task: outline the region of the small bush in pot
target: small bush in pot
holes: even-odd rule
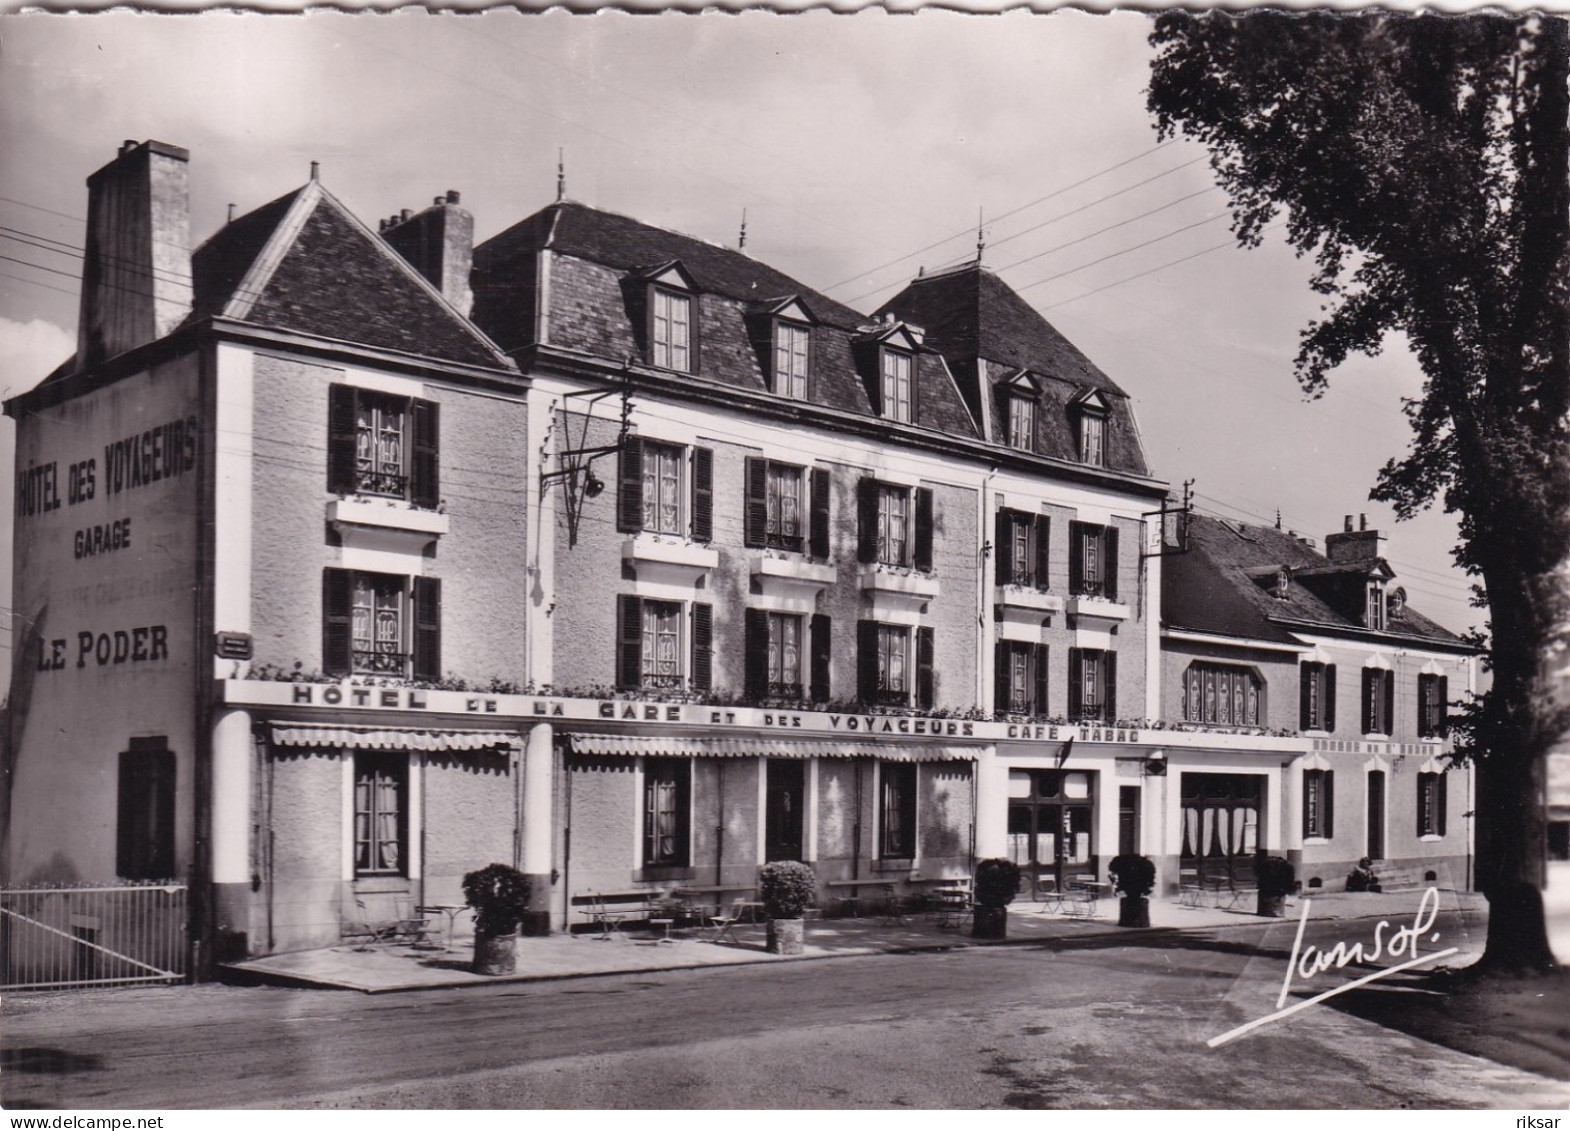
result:
[[[1149,897],[1155,886],[1156,866],[1149,858],[1136,854],[1123,854],[1115,857],[1109,864],[1109,877],[1121,897],[1119,927],[1149,927]]]
[[[507,865],[494,863],[486,867],[466,874],[462,882],[466,904],[475,911],[474,969],[476,973],[494,975],[509,974],[515,971],[515,946],[518,928],[529,908],[532,887],[529,878]]]
[[[1296,890],[1295,870],[1292,864],[1282,857],[1260,853],[1256,860],[1257,902],[1257,915],[1268,917],[1284,917],[1284,900]]]
[[[1005,939],[1007,932],[1007,908],[1020,890],[1021,872],[1016,864],[1004,858],[989,858],[977,864],[974,885],[973,938]]]
[[[759,872],[759,888],[767,919],[767,951],[779,954],[801,954],[804,947],[804,912],[815,904],[818,892],[816,875],[808,865],[797,861],[775,861],[763,865]]]

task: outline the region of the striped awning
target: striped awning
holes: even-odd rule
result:
[[[588,755],[719,757],[828,758],[875,758],[887,761],[925,762],[974,760],[977,754],[968,748],[941,744],[787,740],[754,737],[676,736],[573,734],[570,738],[573,753]]]
[[[451,731],[387,728],[365,729],[317,726],[301,726],[274,724],[270,727],[273,744],[292,746],[389,750],[454,751],[481,750],[510,745],[521,741],[517,735],[503,732]]]

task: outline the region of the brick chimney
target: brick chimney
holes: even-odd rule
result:
[[[1388,538],[1377,530],[1368,528],[1366,515],[1359,515],[1358,529],[1354,529],[1352,515],[1346,515],[1343,532],[1328,534],[1325,539],[1325,553],[1332,563],[1350,563],[1368,561],[1385,556]]]
[[[473,259],[473,217],[459,206],[460,194],[450,189],[444,196],[437,197],[429,208],[413,215],[407,210],[386,225],[380,234],[463,315],[469,316],[473,299],[470,281]]]
[[[79,324],[78,367],[86,368],[170,334],[189,314],[192,307],[191,260],[189,227],[188,150],[151,139],[141,143],[126,140],[115,159],[88,177],[89,200]]]

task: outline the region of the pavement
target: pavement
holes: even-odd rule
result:
[[[670,940],[634,927],[605,936],[560,933],[517,940],[515,974],[498,976],[477,975],[471,971],[472,937],[461,920],[449,948],[433,950],[388,942],[371,947],[344,945],[275,955],[227,965],[227,980],[353,990],[380,993],[647,972],[826,959],[850,956],[944,950],[977,946],[1061,942],[1067,945],[1122,935],[1133,945],[1143,932],[1204,931],[1272,922],[1254,914],[1252,896],[1235,906],[1185,906],[1176,899],[1150,899],[1150,929],[1117,927],[1118,900],[1102,898],[1094,918],[1075,917],[1028,902],[1011,905],[1005,941],[972,939],[968,927],[950,926],[926,912],[903,916],[808,920],[804,954],[786,957],[765,952],[765,925],[737,924],[734,940],[712,941],[714,932],[689,928],[672,931]],[[1414,918],[1423,895],[1421,891],[1377,893],[1328,893],[1311,896],[1308,914],[1312,920],[1386,917],[1394,923]],[[1487,902],[1477,893],[1440,891],[1440,911],[1459,914],[1468,951],[1482,952]],[[1556,934],[1556,948],[1570,961],[1570,873],[1567,869],[1550,903],[1557,923],[1566,929]],[[1302,902],[1288,904],[1286,915],[1293,920],[1302,915]]]

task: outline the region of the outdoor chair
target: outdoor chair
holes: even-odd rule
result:
[[[729,914],[722,914],[717,908],[715,914],[703,916],[704,926],[715,928],[717,932],[707,941],[717,944],[729,935],[732,942],[739,942],[734,933],[734,926],[745,917],[750,917],[749,901],[741,897],[733,901]]]

